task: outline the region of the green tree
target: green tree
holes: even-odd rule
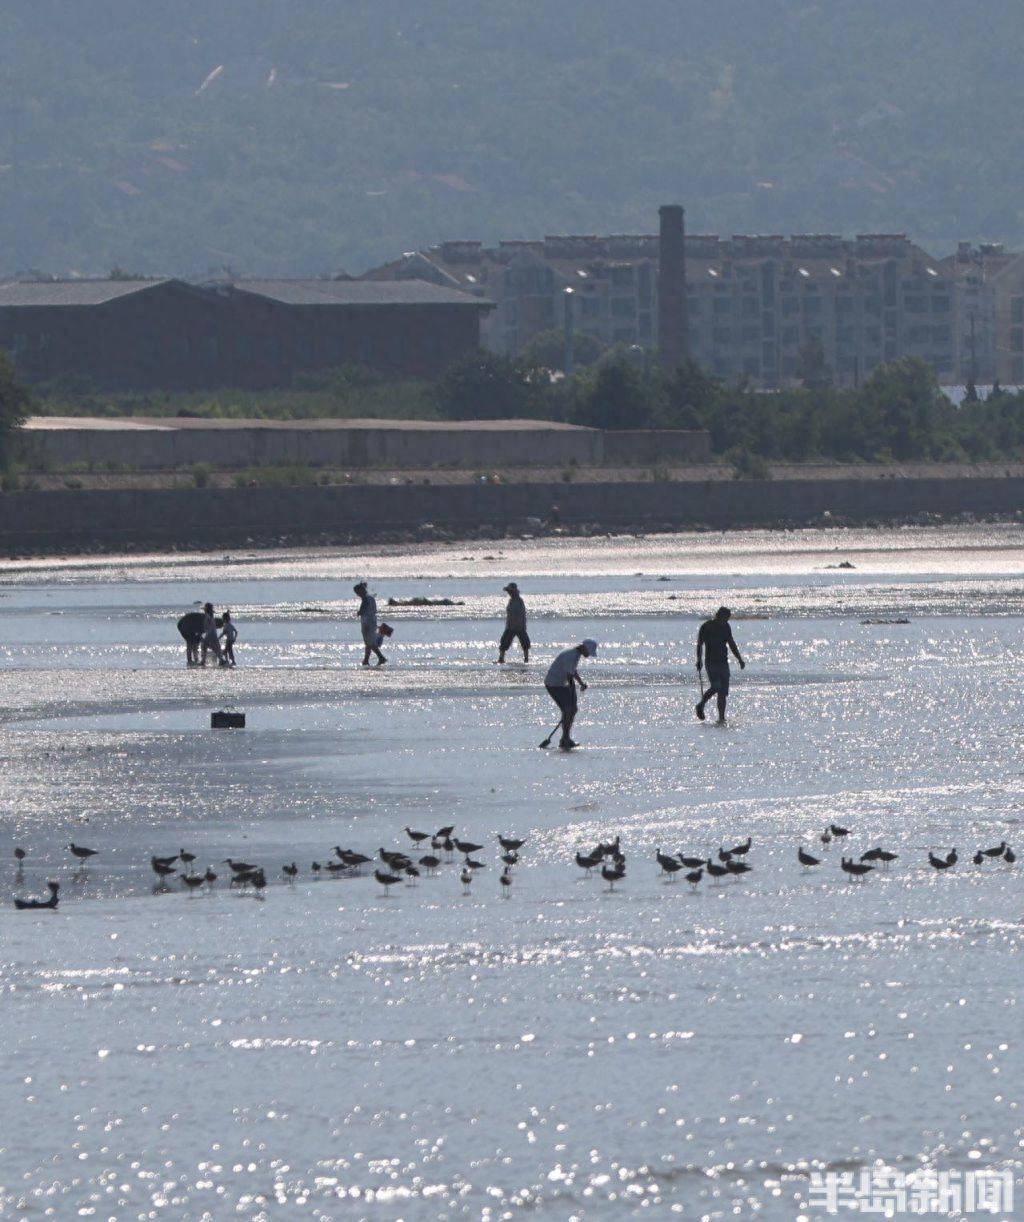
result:
[[[27,391],[17,380],[13,365],[7,353],[0,349],[0,463],[5,463],[8,457],[9,443],[12,432],[23,424],[30,406],[30,398]]]
[[[565,332],[556,328],[538,333],[522,350],[519,359],[527,367],[554,371],[564,369]],[[573,358],[576,368],[585,368],[595,364],[605,351],[603,345],[594,337],[584,332],[577,331],[574,336],[573,347]]]
[[[603,360],[585,377],[576,379],[577,391],[572,410],[573,422],[591,427],[607,429],[638,429],[649,428],[656,424],[662,415],[661,389],[656,374],[649,374],[624,352]]]
[[[542,410],[545,376],[519,362],[481,349],[468,354],[451,365],[436,383],[435,396],[441,415],[452,420],[477,420],[534,417]]]

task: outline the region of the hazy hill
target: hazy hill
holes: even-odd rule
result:
[[[733,232],[907,230],[940,251],[962,235],[1024,243],[1024,169],[1016,148],[1024,91],[1020,60],[1024,13],[1018,0],[898,0],[205,0],[7,0],[0,13],[0,271],[99,272],[118,264],[130,270],[198,273],[226,264],[238,271],[280,273],[352,270],[444,237],[651,230],[660,201],[685,201],[693,229]]]

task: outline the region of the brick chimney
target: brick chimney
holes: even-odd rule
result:
[[[666,205],[659,209],[660,225],[658,287],[659,305],[658,320],[659,352],[660,362],[665,371],[673,371],[688,355],[686,295],[685,236],[684,208],[678,205]]]

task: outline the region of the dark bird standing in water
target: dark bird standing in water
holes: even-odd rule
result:
[[[432,855],[426,855],[419,858],[419,863],[423,868],[427,870],[428,874],[435,874],[441,863],[439,857]]]
[[[751,837],[747,837],[746,841],[734,846],[729,852],[733,855],[745,856],[748,853],[752,843]]]
[[[506,899],[510,897],[512,883],[511,868],[507,867],[502,873],[499,880],[502,890],[502,896]]]
[[[615,883],[622,880],[625,875],[625,868],[624,864],[618,864],[611,868],[603,866],[601,870],[602,877],[609,883],[609,892],[613,891]]]
[[[525,839],[519,839],[507,838],[499,835],[498,840],[501,847],[507,852],[514,852],[520,849],[525,843]]]
[[[59,883],[50,880],[47,884],[50,894],[47,900],[15,899],[14,903],[16,910],[41,910],[45,909],[56,910],[58,906]]]
[[[695,891],[703,876],[703,868],[688,872],[685,876],[686,881],[690,884],[692,889]]]
[[[864,876],[874,870],[874,866],[864,863],[858,863],[854,862],[850,859],[843,857],[841,861],[841,866],[842,870],[854,879],[863,879]]]
[[[460,881],[463,887],[463,895],[469,895],[473,878],[472,870],[464,868],[460,874]]]
[[[380,870],[374,870],[374,877],[383,886],[385,896],[389,895],[389,887],[401,881],[400,877],[396,874],[386,873]]]
[[[589,877],[591,872],[603,859],[603,854],[597,853],[586,855],[577,852],[575,855],[576,864],[582,869],[586,870],[586,876]]]
[[[659,849],[656,853],[656,859],[661,868],[663,874],[669,875],[670,881],[675,873],[683,869],[683,865],[676,858],[663,854]]]
[[[289,880],[294,880],[299,871],[296,863],[294,861],[289,865],[285,865],[282,867],[282,871]]]
[[[430,839],[429,833],[414,830],[406,826],[404,830],[409,838],[417,848],[424,840]]]
[[[802,847],[798,847],[798,861],[806,870],[819,864],[821,859],[815,857],[807,853]]]
[[[943,871],[952,867],[956,862],[955,849],[950,856],[944,859],[937,856],[929,851],[928,858],[929,864],[936,870]]]
[[[193,892],[206,882],[204,875],[197,875],[182,873],[179,876],[184,884]]]
[[[730,860],[725,863],[726,870],[729,874],[740,875],[751,872],[752,867],[746,863]]]
[[[835,824],[830,824],[829,829],[833,837],[842,838],[849,835],[849,829]]]
[[[704,865],[704,859],[678,854],[678,859],[687,870],[702,869]]]
[[[70,843],[68,847],[72,853],[84,866],[92,856],[97,855],[98,851],[87,848]]]
[[[708,859],[704,864],[707,873],[714,881],[713,885],[717,885],[718,881],[729,873],[725,866],[716,863]]]
[[[989,858],[994,858],[1003,856],[1008,846],[1004,840],[998,846],[982,850],[983,855]]]

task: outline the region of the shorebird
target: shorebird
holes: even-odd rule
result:
[[[874,866],[867,864],[854,862],[850,859],[843,857],[841,861],[841,869],[850,876],[855,879],[863,879],[864,876],[874,870]]]
[[[827,847],[832,841],[832,836],[829,830],[826,830],[819,838],[822,844]]]
[[[981,851],[985,857],[991,858],[1002,857],[1008,846],[1004,840],[998,846],[982,850]]]
[[[169,866],[174,864],[178,859],[178,854],[168,856],[155,856],[151,858],[151,861],[160,863],[162,865]]]
[[[425,840],[430,838],[429,833],[414,830],[406,826],[404,830],[409,838],[417,848]]]
[[[455,844],[449,835],[443,838],[439,847],[443,849],[449,862],[452,861],[455,850]]]
[[[973,855],[973,863],[976,865],[983,865],[986,859],[983,853],[979,850]]]
[[[502,895],[505,899],[509,898],[511,892],[512,880],[510,868],[506,867],[499,879],[502,890]]]
[[[456,825],[448,825],[438,829],[434,834],[433,839],[443,842],[445,840],[450,838]],[[433,846],[437,848],[441,846]]]
[[[48,899],[44,900],[21,899],[15,898],[14,905],[17,910],[28,910],[51,909],[55,910],[58,906],[59,883],[50,880],[47,884],[50,893]]]
[[[682,865],[689,870],[702,869],[704,865],[704,859],[678,854],[678,858]]]
[[[693,890],[695,891],[703,876],[703,868],[690,871],[685,876],[686,881],[690,884]]]
[[[474,870],[486,868],[486,863],[481,862],[474,859],[467,855],[464,860],[465,867],[471,870]]]
[[[332,876],[336,876],[353,868],[342,861],[327,861],[326,868]]]
[[[725,866],[714,862],[709,859],[703,864],[706,871],[710,877],[715,880],[714,885],[717,885],[719,879],[727,875],[729,872]]]
[[[185,885],[193,892],[205,883],[206,879],[203,875],[195,875],[187,873],[182,873],[179,876]]]
[[[98,851],[87,848],[70,843],[68,847],[77,860],[81,862],[83,866],[87,863],[88,859],[95,855],[97,855]]]
[[[724,863],[728,873],[736,875],[741,875],[751,871],[752,867],[745,863],[730,860]]]
[[[683,868],[682,864],[676,858],[663,854],[660,849],[656,851],[656,859],[662,870],[662,873],[671,875]]]
[[[717,854],[719,861],[726,863],[730,860],[732,855],[731,850],[727,850],[720,848]]]
[[[27,855],[25,850],[20,847],[15,847],[14,852],[14,856],[17,863],[17,868],[20,873],[25,859]]]
[[[1016,860],[1016,856],[1011,848],[1007,847],[1003,856],[1003,860],[1008,864],[1013,864]]]
[[[598,853],[587,855],[576,852],[575,859],[577,865],[586,872],[586,876],[589,877],[591,872],[603,859],[603,854]]]
[[[516,839],[504,837],[500,835],[497,838],[500,845],[506,852],[514,852],[520,849],[525,843],[525,839]]]
[[[609,843],[599,845],[603,856],[610,857],[615,857],[620,855],[620,837],[618,834],[614,840]]]
[[[232,859],[223,859],[222,864],[228,864],[230,869],[235,873],[247,873],[252,871],[258,867],[251,864],[240,861],[236,861]]]
[[[410,885],[416,885],[416,881],[420,876],[420,871],[415,865],[409,864],[404,869],[404,873]]]
[[[898,860],[898,854],[887,851],[879,846],[861,855],[861,861],[878,862],[882,862],[887,868],[892,861]]]
[[[424,855],[419,860],[419,864],[426,869],[429,874],[435,874],[440,864],[440,860],[437,856],[431,855]]]
[[[517,865],[520,859],[518,853],[514,852],[507,852],[501,856],[501,860],[506,866],[511,867]]]
[[[602,876],[609,884],[609,892],[613,891],[615,883],[622,880],[625,875],[625,868],[624,864],[617,864],[611,868],[603,865],[601,871]]]
[[[203,877],[205,882],[211,887],[217,880],[217,874],[208,867]]]
[[[386,873],[380,870],[374,870],[374,877],[383,886],[385,896],[389,895],[389,890],[390,886],[402,881],[397,874]]]
[[[473,876],[472,871],[465,868],[460,872],[460,882],[462,883],[464,895],[469,895]]]
[[[483,845],[461,840],[455,838],[454,843],[457,850],[464,855],[468,855],[474,852],[480,851],[483,847]]]
[[[849,835],[849,829],[835,824],[829,824],[829,830],[834,838],[843,838]]]
[[[264,872],[261,868],[257,868],[249,877],[249,881],[255,890],[257,895],[261,895],[267,884]]]
[[[821,859],[815,857],[805,851],[802,846],[798,848],[798,861],[806,870],[821,863]]]
[[[317,861],[313,861],[311,864],[311,872],[315,875],[319,875],[322,869],[321,864]]]
[[[178,852],[178,857],[182,863],[186,866],[186,870],[196,859],[196,855],[183,849]]]
[[[749,835],[746,841],[734,846],[729,852],[733,855],[737,855],[744,856],[748,853],[752,843],[751,837]]]
[[[950,857],[945,859],[937,857],[930,850],[928,856],[929,863],[935,870],[942,871],[948,869],[955,864],[956,859],[954,850]]]
[[[411,864],[411,859],[403,853],[394,851],[385,850],[382,846],[378,851],[379,858],[393,869],[403,869],[406,864]]]
[[[158,878],[163,879],[176,872],[174,866],[166,863],[155,857],[151,857],[151,868]]]
[[[282,868],[282,873],[290,880],[294,880],[298,873],[298,869],[297,865],[294,861],[289,865],[284,865]]]
[[[341,859],[345,865],[357,871],[363,865],[369,863],[372,859],[366,855],[356,852],[345,850],[341,855]]]

